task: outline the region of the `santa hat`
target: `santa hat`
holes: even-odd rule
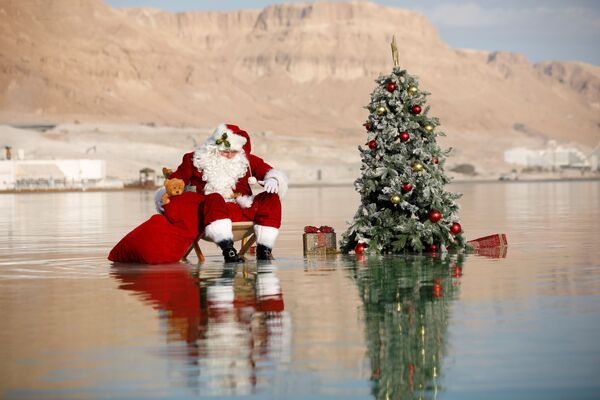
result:
[[[243,149],[246,154],[249,154],[251,150],[251,145],[249,136],[247,132],[241,129],[236,125],[227,124],[221,123],[215,130],[212,135],[208,138],[207,143],[215,145],[220,151],[240,151]]]

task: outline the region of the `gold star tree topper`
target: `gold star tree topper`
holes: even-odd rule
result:
[[[394,34],[392,40],[391,45],[392,57],[393,59],[394,67],[398,67],[399,65],[399,61],[398,50],[396,42],[395,36]]]

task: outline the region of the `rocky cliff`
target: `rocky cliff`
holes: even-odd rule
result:
[[[365,137],[361,125],[367,114],[365,109],[377,75],[391,71],[389,41],[396,34],[402,66],[421,78],[421,88],[430,91],[431,114],[439,117],[448,136],[443,144],[456,147],[458,159],[499,160],[502,149],[517,144],[540,144],[515,126],[542,133],[545,137],[579,144],[584,147],[595,146],[600,139],[600,68],[590,65],[557,61],[533,65],[520,54],[452,49],[444,43],[426,17],[411,11],[364,2],[273,5],[264,9],[223,13],[213,12],[168,13],[153,9],[114,9],[99,0],[5,0],[0,3],[0,120],[5,122],[46,121],[90,121],[137,122],[210,127],[221,121],[237,123],[252,131],[270,131],[293,136],[326,137],[345,145],[361,144]]]

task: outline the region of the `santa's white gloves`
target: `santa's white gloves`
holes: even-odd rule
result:
[[[165,192],[166,194],[166,189],[165,187],[161,187],[155,192],[154,199],[156,209],[158,213],[163,214],[164,210],[162,201],[162,197]]]
[[[263,185],[266,192],[271,193],[278,193],[279,189],[279,184],[277,180],[273,178],[269,178],[265,180]]]

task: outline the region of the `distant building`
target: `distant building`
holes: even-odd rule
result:
[[[113,187],[115,182],[106,181],[106,169],[104,160],[79,159],[79,160],[0,160],[0,190],[9,190],[62,189],[77,188],[84,189],[98,187]]]
[[[573,148],[564,148],[557,145],[555,141],[550,141],[547,148],[542,150],[533,150],[525,148],[516,148],[508,150],[504,152],[504,158],[505,162],[518,165],[522,165],[528,167],[539,167],[547,169],[566,167],[572,167],[581,168],[589,165],[587,158],[580,150]]]
[[[600,143],[599,143],[592,152],[590,158],[590,167],[592,171],[600,171]]]
[[[12,161],[6,161],[2,160],[0,163],[0,190],[6,190],[15,188],[15,163]]]
[[[147,167],[142,169],[139,172],[139,184],[141,187],[152,188],[156,185],[156,175],[155,170]]]
[[[508,150],[504,151],[504,158],[505,162],[512,164],[527,166],[541,166],[546,167],[546,163],[544,159],[541,154],[541,152],[537,150],[533,150],[521,147],[522,148],[515,148]]]

